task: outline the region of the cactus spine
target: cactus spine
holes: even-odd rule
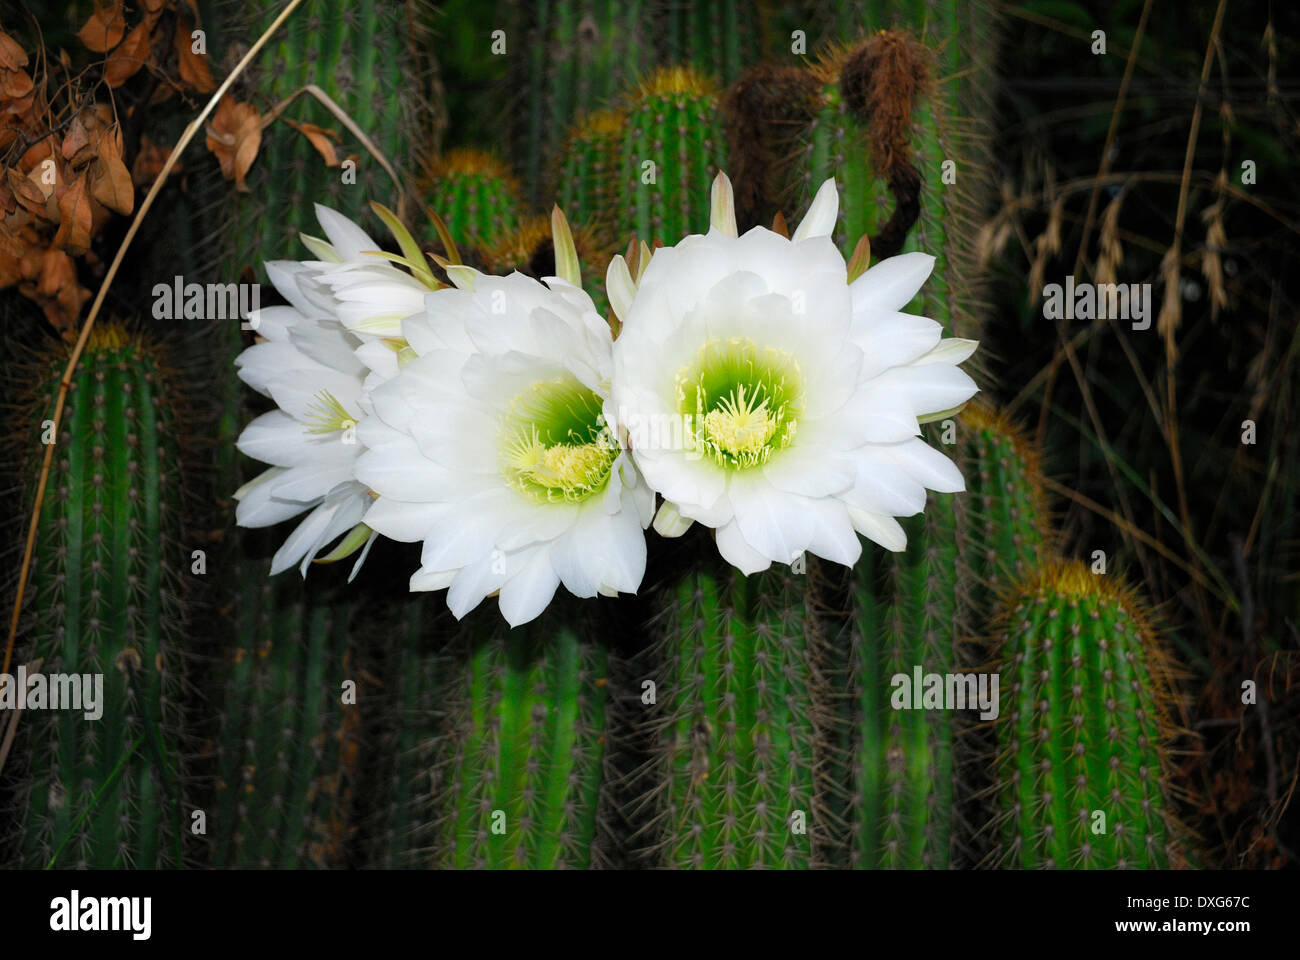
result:
[[[999,865],[1029,868],[1166,868],[1179,862],[1161,752],[1170,732],[1168,717],[1170,690],[1166,661],[1146,616],[1133,594],[1075,562],[1055,565],[1018,583],[994,632],[1002,643],[1001,674],[1008,686],[1003,722],[999,724],[997,767],[1001,846],[998,852]]]
[[[18,799],[26,811],[17,854],[23,867],[154,868],[182,861],[182,751],[180,691],[184,639],[180,585],[183,544],[177,419],[166,377],[153,348],[118,328],[107,327],[94,331],[71,381],[58,436],[53,466],[42,507],[18,663],[50,680],[46,696],[55,695],[53,674],[102,675],[101,717],[88,719],[80,708],[24,710],[11,764],[18,768]],[[58,356],[43,373],[32,439],[36,440],[52,410],[67,356]],[[24,486],[35,489],[34,472]]]

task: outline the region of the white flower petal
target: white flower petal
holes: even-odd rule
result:
[[[764,476],[778,490],[813,498],[825,497],[840,493],[852,486],[856,475],[855,465],[851,459],[841,456],[833,449],[795,442],[793,446],[775,454],[769,462],[761,468]]]
[[[304,426],[281,410],[273,410],[256,418],[245,427],[236,443],[237,449],[244,454],[262,462],[290,468],[303,460]]]
[[[978,347],[979,341],[956,338],[949,338],[941,341],[925,354],[912,361],[913,365],[917,366],[936,363],[958,365],[970,357]]]
[[[914,415],[919,417],[937,411],[947,410],[962,405],[979,390],[973,380],[961,369],[943,364],[929,364],[921,366],[893,367],[871,382],[872,389],[891,395],[902,395],[907,397]]]
[[[627,263],[621,254],[616,254],[611,260],[607,269],[606,284],[609,301],[616,315],[621,318],[626,317],[631,309],[636,293],[636,286],[632,279]]]
[[[861,313],[891,313],[900,311],[913,299],[933,270],[935,258],[928,254],[913,252],[884,259],[869,269],[850,286],[855,316]]]
[[[808,547],[808,551],[828,560],[848,566],[855,565],[861,554],[861,544],[849,515],[849,508],[838,500],[824,498],[809,501],[806,507],[813,519],[813,535]]]
[[[903,552],[906,548],[906,536],[901,526],[894,517],[872,513],[850,506],[847,511],[856,530],[864,536],[888,550],[895,552]]]
[[[507,564],[494,562],[494,557],[486,556],[480,560],[460,569],[450,583],[447,596],[448,607],[459,620],[480,604],[488,594],[501,589],[506,579]]]
[[[664,501],[655,515],[653,524],[655,531],[665,538],[676,538],[681,536],[695,523],[692,519],[683,516],[675,505],[669,501]]]
[[[551,601],[560,581],[551,563],[548,551],[537,549],[522,570],[507,580],[501,588],[498,602],[501,612],[512,628],[535,619]]]
[[[738,522],[734,519],[717,529],[717,546],[722,557],[729,563],[748,575],[760,572],[769,568],[772,561],[748,544],[741,532]]]
[[[441,517],[454,507],[446,503],[414,503],[379,497],[372,502],[363,519],[367,525],[385,537],[402,542],[415,542],[425,539]]]
[[[813,534],[813,524],[810,516],[803,508],[803,498],[781,492],[771,485],[758,470],[736,471],[729,484],[728,495],[735,512],[735,518],[747,545],[772,561],[788,564],[807,548]]]
[[[270,526],[297,515],[313,505],[308,503],[273,498],[274,483],[267,481],[247,490],[238,502],[236,510],[236,521],[238,525],[251,528]]]
[[[964,478],[953,461],[921,440],[914,439],[883,448],[899,467],[907,472],[909,476],[929,489],[945,493],[957,493],[965,490]]]
[[[376,251],[382,249],[368,234],[345,216],[330,208],[317,203],[315,209],[317,219],[328,238],[337,255],[344,261],[360,259],[364,251]]]
[[[791,238],[795,244],[810,238],[829,236],[833,232],[838,216],[838,192],[833,178],[827,178],[820,187],[808,211]]]
[[[445,589],[450,586],[458,574],[459,570],[437,571],[431,570],[421,567],[410,577],[409,586],[409,592],[434,591]]]

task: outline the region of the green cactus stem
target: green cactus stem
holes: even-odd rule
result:
[[[1164,750],[1170,735],[1171,685],[1163,649],[1139,600],[1110,575],[1094,575],[1081,563],[1056,563],[1019,581],[1010,595],[994,634],[1001,642],[1000,675],[1005,686],[996,760],[1000,845],[995,857],[998,865],[1028,868],[1162,869],[1181,864]]]
[[[34,395],[29,469],[22,486],[33,496],[44,440],[56,445],[39,521],[16,665],[47,677],[51,696],[57,674],[80,676],[87,697],[102,683],[93,720],[81,708],[37,709],[22,711],[6,777],[15,777],[15,797],[23,810],[15,864],[23,867],[150,868],[178,865],[185,857],[182,833],[184,771],[181,708],[185,638],[181,584],[190,564],[182,529],[180,457],[174,395],[156,348],[113,325],[94,330],[71,380],[57,438],[51,432],[55,399],[67,360],[63,351],[44,365]]]
[[[640,89],[628,108],[621,159],[617,237],[635,235],[648,244],[656,240],[671,244],[687,234],[707,232],[709,225],[709,184],[726,163],[726,145],[718,98],[710,82],[693,69],[677,67],[660,70]]]

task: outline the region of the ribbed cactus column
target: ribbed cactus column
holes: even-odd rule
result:
[[[558,202],[571,222],[584,225],[602,246],[614,246],[627,240],[616,235],[616,213],[624,129],[623,113],[613,110],[600,110],[583,117],[571,132],[561,158],[558,181]]]
[[[229,638],[219,682],[223,696],[217,740],[217,777],[214,808],[207,817],[215,867],[291,868],[341,866],[352,784],[349,769],[355,758],[359,703],[344,703],[346,680],[360,686],[360,678],[348,669],[351,606],[344,599],[320,595],[331,587],[318,581],[306,586],[292,574],[268,579],[262,562],[240,587],[234,636]]]
[[[846,54],[837,51],[811,69],[821,93],[812,103],[812,112],[796,149],[796,161],[784,164],[794,181],[784,192],[794,207],[786,215],[802,216],[822,182],[833,176],[840,196],[838,219],[832,238],[847,258],[859,237],[872,234],[888,217],[888,185],[876,173],[871,163],[869,136],[865,122],[851,111],[841,88],[839,74]]]
[[[852,861],[856,866],[941,869],[969,865],[980,859],[976,825],[984,818],[986,775],[974,758],[992,734],[968,702],[965,710],[925,709],[909,695],[902,710],[893,703],[893,677],[915,675],[974,675],[987,671],[987,653],[976,639],[991,611],[997,581],[1006,569],[1036,569],[1047,530],[1046,500],[1035,454],[1013,427],[978,403],[948,423],[930,424],[929,439],[941,450],[945,436],[955,442],[949,453],[961,460],[969,489],[960,494],[932,494],[924,514],[904,522],[909,544],[905,553],[891,555],[869,545],[851,577],[854,630],[851,636],[850,685],[856,699]]]
[[[646,707],[646,721],[657,733],[654,744],[656,781],[635,806],[653,821],[653,831],[641,843],[646,864],[688,869],[805,868],[816,861],[815,837],[821,835],[814,794],[819,750],[824,746],[811,702],[817,667],[805,605],[807,577],[781,570],[745,578],[737,572],[708,570],[688,575],[662,597],[657,619],[663,635],[648,661],[655,686],[655,705]]]
[[[361,811],[360,829],[365,866],[388,869],[420,867],[428,863],[436,816],[434,793],[438,775],[437,750],[441,741],[437,730],[445,705],[438,699],[446,680],[439,666],[449,659],[438,655],[442,641],[456,633],[451,613],[434,605],[442,605],[442,598],[415,594],[395,602],[391,594],[384,593],[373,606],[363,607],[363,615],[373,619],[371,641],[364,650],[363,668],[380,681],[374,695],[379,707],[365,711],[362,734],[366,748],[361,775],[367,779],[369,807]]]
[[[1078,563],[1057,564],[1018,583],[996,631],[1002,642],[1001,674],[1006,688],[1004,721],[999,726],[997,767],[1001,844],[998,865],[1028,868],[1166,868],[1179,862],[1162,749],[1169,733],[1170,688],[1159,640],[1134,593]]]
[[[5,777],[12,779],[23,810],[16,864],[25,867],[150,868],[177,864],[182,858],[182,758],[181,704],[184,631],[179,586],[190,562],[182,534],[180,456],[174,399],[155,349],[117,327],[95,329],[72,379],[57,438],[52,468],[41,513],[16,665],[44,676],[45,708],[20,713],[18,735]],[[30,427],[32,442],[21,488],[33,496],[47,427],[67,357],[61,350],[41,371]],[[85,717],[91,705],[51,708],[57,675],[75,676],[84,697],[99,696],[94,719]],[[31,689],[16,691],[32,706]]]
[[[657,38],[665,46],[667,63],[689,64],[725,83],[735,79],[746,66],[765,58],[765,32],[772,17],[771,4],[752,0],[652,0],[651,22],[655,25]]]
[[[717,96],[710,81],[693,69],[674,67],[659,71],[647,81],[628,107],[621,156],[618,237],[635,234],[648,244],[657,239],[669,244],[690,233],[706,233],[709,225],[709,205],[707,185],[726,164],[726,144]]]
[[[648,0],[550,0],[527,3],[509,0],[501,11],[507,44],[513,44],[513,54],[507,57],[506,83],[513,155],[529,192],[526,198],[534,206],[547,207],[555,200],[550,178],[570,127],[584,114],[609,106],[620,90],[637,80],[654,63],[653,39],[656,33]]]
[[[381,150],[401,174],[429,156],[426,75],[413,39],[411,21],[426,4],[414,0],[386,3],[339,4],[324,0],[308,0],[283,26],[245,76],[249,88],[258,92],[257,109],[265,111],[309,84],[318,85]],[[340,168],[329,168],[304,136],[281,119],[264,131],[257,159],[248,173],[249,194],[234,197],[225,266],[231,280],[244,267],[258,268],[262,261],[294,255],[299,249],[297,231],[317,232],[313,203],[324,203],[355,219],[368,214],[370,201],[379,200],[396,209],[396,187],[377,161],[355,141],[345,140],[339,156],[356,155],[355,175],[349,179]],[[251,43],[284,8],[280,0],[252,0],[241,5],[238,21],[226,26],[225,32]],[[340,130],[340,121],[308,94],[302,94],[284,113],[285,118]]]
[[[518,186],[502,164],[489,154],[476,150],[454,150],[439,158],[433,165],[424,197],[426,205],[443,220],[457,245],[467,254],[493,248],[519,226],[522,210]]]
[[[910,683],[917,667],[925,674],[963,673],[966,667],[962,643],[969,629],[969,612],[960,575],[958,516],[963,504],[952,495],[935,496],[924,515],[905,525],[910,541],[905,554],[888,555],[871,546],[853,575],[855,623],[852,652],[858,702],[852,862],[856,867],[945,869],[953,865],[959,811],[956,806],[958,767],[956,737],[964,718],[947,709],[927,710],[909,700],[907,708],[896,708],[892,679],[903,675]],[[876,588],[875,569],[883,570],[883,590]]]
[[[217,660],[212,701],[222,712],[214,753],[216,790],[208,816],[212,863],[221,866],[303,866],[339,864],[343,856],[342,820],[348,807],[350,745],[356,720],[342,703],[345,661],[354,597],[329,595],[330,585],[313,581],[305,587],[295,572],[268,579],[271,533],[235,529],[229,516],[225,547],[213,564],[228,629],[212,631]],[[293,15],[246,76],[255,106],[263,112],[308,84],[317,84],[379,148],[406,183],[431,152],[426,63],[416,48],[411,27],[428,5],[416,0],[378,4],[341,4],[310,0]],[[306,138],[281,119],[268,127],[248,177],[248,194],[234,193],[221,246],[220,281],[260,278],[263,261],[302,256],[298,232],[319,233],[313,204],[322,203],[370,225],[369,203],[377,200],[395,208],[398,188],[366,149],[345,133],[339,156],[357,155],[355,172],[328,167]],[[246,344],[236,321],[216,332],[223,403],[217,451],[218,496],[228,499],[243,479],[234,439],[250,418],[232,361]],[[245,39],[259,35],[283,7],[279,0],[245,3],[225,33]],[[285,110],[286,117],[340,130],[340,121],[306,93]]]
[[[962,31],[973,30],[992,48],[992,14],[952,4],[936,4],[943,8],[912,26],[925,25],[924,47],[911,32],[876,32],[851,46],[828,49],[807,73],[815,97],[787,71],[759,68],[744,76],[729,96],[729,128],[733,144],[766,139],[766,156],[751,147],[735,146],[748,161],[745,168],[776,179],[764,187],[767,204],[779,200],[789,221],[802,215],[820,183],[834,176],[840,193],[839,221],[833,237],[847,257],[860,235],[869,235],[877,258],[917,250],[934,255],[940,262],[920,295],[918,311],[939,320],[956,336],[977,336],[981,275],[974,247],[983,213],[991,195],[988,130],[990,73],[987,51],[967,42]],[[792,140],[784,131],[801,115],[802,131]],[[863,21],[868,28],[888,26],[895,17]],[[969,83],[974,73],[984,82]]]
[[[1038,452],[1020,430],[986,403],[975,402],[967,406],[955,423],[962,444],[969,510],[970,565],[973,576],[972,588],[982,617],[990,614],[994,596],[1007,579],[1024,575],[1041,566],[1054,541]]]
[[[604,763],[606,656],[568,606],[568,617],[558,610],[523,628],[507,630],[494,607],[474,612],[439,664],[438,703],[445,720],[431,732],[439,759],[435,773],[431,866],[446,868],[584,868],[591,865]]]

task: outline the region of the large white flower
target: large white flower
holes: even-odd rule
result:
[[[567,227],[556,217],[557,273],[542,283],[517,273],[495,278],[461,266],[448,271],[457,287],[428,294],[426,313],[406,319],[402,329],[411,351],[396,378],[373,391],[374,416],[361,423],[359,434],[367,449],[357,464],[357,476],[379,495],[365,517],[366,525],[395,540],[423,542],[421,566],[409,581],[412,591],[448,588],[447,605],[460,618],[497,590],[501,613],[512,626],[534,619],[548,605],[560,583],[580,598],[636,591],[645,572],[645,528],[650,522],[654,498],[603,424],[612,363],[610,328],[577,282],[577,265]]]
[[[662,534],[677,535],[695,520],[715,529],[722,556],[747,574],[794,560],[805,551],[851,566],[862,550],[854,530],[890,550],[905,549],[906,536],[895,518],[921,512],[928,489],[950,493],[965,489],[956,465],[921,440],[919,422],[959,407],[977,391],[974,382],[956,366],[976,349],[973,341],[943,339],[935,321],[901,312],[933,269],[933,257],[917,253],[889,258],[850,281],[845,261],[830,239],[839,201],[833,181],[825,182],[801,226],[790,240],[761,226],[737,237],[730,182],[721,174],[714,185],[711,230],[654,252],[636,284],[625,261],[617,256],[609,269],[609,297],[624,326],[615,346],[612,407],[645,481],[666,500],[654,524]]]
[[[272,558],[272,575],[299,563],[302,574],[327,545],[344,534],[351,534],[332,558],[351,552],[364,542],[365,547],[352,570],[353,577],[366,557],[374,536],[360,522],[371,501],[367,487],[355,479],[354,466],[362,449],[355,430],[369,412],[368,392],[397,372],[397,352],[405,344],[383,340],[369,331],[351,332],[345,323],[350,302],[337,296],[338,276],[373,274],[385,286],[371,289],[384,310],[421,308],[428,287],[370,253],[381,248],[359,227],[336,212],[318,205],[315,210],[329,241],[303,237],[319,261],[276,261],[265,264],[269,277],[289,305],[260,309],[248,318],[260,341],[242,352],[236,361],[241,379],[276,402],[277,408],[254,419],[243,431],[236,446],[245,454],[272,466],[237,491],[236,523],[248,527],[265,527],[308,512]],[[407,294],[412,283],[422,290],[414,301]]]

